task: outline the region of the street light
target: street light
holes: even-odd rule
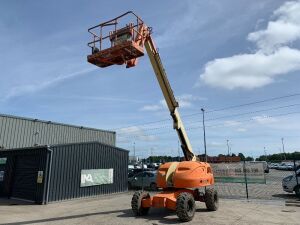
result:
[[[283,137],[281,138],[282,144],[282,149],[284,157],[285,161],[286,159],[286,157],[284,145],[284,138]]]
[[[227,142],[228,154],[226,155],[230,156],[229,141],[228,139]]]
[[[266,163],[268,161],[267,156],[266,147],[264,147],[264,151]]]
[[[203,127],[204,141],[205,156],[205,162],[207,162],[207,156],[206,141],[205,126],[205,121],[204,123],[205,119],[204,117],[205,111],[202,107],[201,109],[203,116]]]

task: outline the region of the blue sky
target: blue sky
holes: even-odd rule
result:
[[[86,57],[91,51],[85,44],[91,40],[87,28],[112,18],[129,10],[135,11],[149,26],[153,27],[153,35],[175,94],[180,104],[180,110],[195,152],[203,154],[203,144],[200,109],[204,107],[207,111],[267,99],[299,93],[300,47],[300,1],[265,0],[259,1],[236,0],[202,1],[152,1],[132,1],[124,3],[117,1],[46,1],[29,1],[0,1],[0,69],[0,113],[16,115],[117,131],[117,146],[132,150],[134,141],[137,155],[146,156],[153,154],[177,155],[178,140],[167,109],[165,108],[162,95],[147,57],[143,57],[135,68],[127,69],[123,66],[114,66],[103,69],[98,68],[86,62]],[[254,157],[264,153],[264,146],[268,154],[281,151],[281,137],[284,137],[286,151],[300,150],[299,94],[277,100],[219,111],[206,114],[208,153],[212,155],[227,153],[226,139],[233,153],[241,152]]]

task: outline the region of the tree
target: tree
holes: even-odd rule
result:
[[[239,158],[240,156],[241,161],[244,161],[245,159],[245,157],[243,153],[238,153]]]
[[[245,158],[245,161],[253,161],[255,160],[251,157],[249,156]]]

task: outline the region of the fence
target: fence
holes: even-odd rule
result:
[[[267,199],[294,198],[295,194],[284,191],[282,182],[284,178],[288,177],[285,182],[285,188],[291,191],[295,190],[295,188],[299,186],[300,181],[299,177],[300,173],[297,174],[297,165],[294,160],[294,166],[288,170],[281,170],[284,168],[272,169],[269,170],[265,167],[263,162],[259,163],[244,162],[234,163],[212,164],[216,181],[215,184],[215,188],[221,197],[226,198],[236,198],[259,199]]]

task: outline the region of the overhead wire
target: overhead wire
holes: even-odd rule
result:
[[[275,110],[292,107],[299,106],[300,104],[300,103],[295,103],[297,104],[292,104],[283,106],[275,107],[264,109],[253,111],[242,113],[229,115],[213,118],[207,119],[204,121],[212,121],[222,119],[230,118],[235,117],[252,114],[261,112],[265,112]],[[142,129],[143,131],[158,130],[166,128],[170,128],[170,125],[166,126],[161,126],[149,128],[144,128]],[[128,133],[136,132],[136,130],[131,130],[133,131],[127,130],[122,132],[119,132],[118,136],[119,135],[121,135],[125,133],[125,132]],[[196,123],[202,123],[202,120],[198,120],[196,121],[191,121],[185,122],[185,124]]]
[[[132,138],[130,139],[143,137],[150,136],[156,136],[160,135],[167,134],[171,133],[173,130],[172,131],[170,130],[171,131],[157,132],[159,133],[149,134],[144,134],[124,136],[119,136],[122,138],[128,138],[126,139]],[[273,118],[285,116],[295,114],[299,114],[300,112],[300,111],[298,112],[294,112],[278,114],[266,116],[261,117],[263,118]],[[230,126],[228,124],[220,123],[219,124],[215,124],[204,126],[207,128],[226,127]],[[240,123],[244,122],[253,121],[257,120],[257,118],[252,118],[254,117],[244,120],[238,120],[234,122]],[[186,130],[201,129],[204,127],[202,126],[193,126],[195,127],[190,127],[186,128]]]
[[[281,99],[289,98],[291,97],[300,96],[300,93],[296,93],[292,94],[276,97],[271,98],[262,100],[255,101],[247,103],[230,106],[217,109],[214,109],[206,111],[206,113],[210,113],[222,111],[231,109],[243,107],[253,105],[267,102],[274,101]],[[164,119],[160,120],[152,121],[141,123],[139,123],[122,127],[114,128],[114,130],[119,130],[136,126],[143,126],[151,124],[159,123],[169,121],[169,119]],[[183,115],[182,118],[188,117],[192,117],[192,116],[201,114],[203,112],[199,112],[191,114]]]

